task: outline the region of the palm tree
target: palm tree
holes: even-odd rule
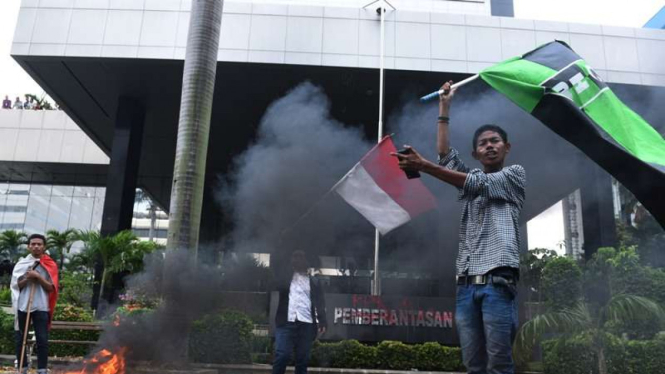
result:
[[[192,4],[186,54],[184,68],[180,112],[170,207],[168,239],[168,247],[174,249],[185,248],[196,251],[198,244],[201,211],[203,198],[205,170],[216,70],[223,0],[193,0]]]
[[[77,240],[76,230],[72,229],[69,229],[62,232],[55,230],[47,230],[47,248],[57,251],[59,258],[59,269],[62,270],[64,265],[65,254],[68,254],[70,251],[72,246]]]
[[[143,257],[147,254],[161,247],[161,246],[153,242],[143,242],[130,230],[125,230],[111,236],[103,236],[97,231],[79,231],[76,235],[76,239],[83,241],[84,245],[81,256],[75,259],[83,265],[91,269],[94,264],[94,259],[98,256],[101,258],[103,266],[102,277],[100,283],[100,292],[98,296],[97,305],[101,299],[103,291],[107,281],[112,274],[128,271],[134,273],[140,271],[143,265]]]
[[[663,310],[656,302],[644,297],[626,294],[618,294],[609,298],[605,305],[599,305],[581,301],[572,306],[537,316],[523,325],[517,336],[515,347],[518,356],[524,356],[530,353],[532,348],[545,333],[557,333],[565,335],[576,335],[584,332],[591,336],[591,348],[597,359],[599,374],[608,374],[607,362],[605,354],[607,346],[608,326],[614,323],[624,322],[628,320],[639,320],[645,318],[656,318],[661,320],[665,319],[665,314]]]
[[[96,253],[96,245],[100,235],[99,231],[88,230],[88,231],[80,230],[74,233],[76,241],[81,241],[83,244],[83,248],[77,253],[72,256],[69,263],[67,265],[70,270],[77,271],[82,271],[92,275],[94,272]]]
[[[12,262],[16,262],[21,256],[26,251],[24,247],[27,243],[27,235],[23,232],[12,230],[4,230],[0,235],[0,253],[6,256]]]

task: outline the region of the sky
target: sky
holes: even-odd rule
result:
[[[514,0],[515,18],[598,24],[629,27],[641,27],[656,13],[665,5],[665,0]],[[21,0],[0,0],[3,5],[0,14],[0,95],[8,95],[13,99],[18,95],[22,96],[26,93],[33,93],[39,96],[44,92],[10,56],[11,45]],[[559,202],[528,223],[529,248],[542,247],[557,249],[563,240],[563,227],[561,205]]]

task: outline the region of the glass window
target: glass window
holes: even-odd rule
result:
[[[35,184],[34,186],[33,184],[30,193],[31,196],[36,195],[46,196],[50,196],[51,195],[52,187],[51,185],[47,185]]]
[[[60,231],[66,230],[68,228],[72,201],[72,197],[56,196],[54,195],[51,199],[51,203],[48,212],[47,225],[47,229],[52,229]]]
[[[95,196],[98,197],[104,198],[105,196],[105,187],[98,187],[95,189],[96,193]]]
[[[69,197],[73,196],[74,187],[72,186],[53,186],[52,192],[52,196]]]
[[[71,215],[69,219],[68,228],[71,228],[81,230],[88,230],[91,226],[91,222],[95,200],[94,197],[74,197],[72,201]]]
[[[8,194],[13,195],[28,195],[30,190],[30,185],[28,184],[10,183],[9,187],[9,191]]]
[[[25,232],[45,232],[48,214],[49,210],[50,196],[36,195],[31,195],[29,200],[25,223]]]
[[[77,197],[94,197],[95,195],[95,187],[89,187],[78,186],[74,187],[74,196]]]
[[[104,199],[103,195],[100,197],[95,197],[90,227],[88,228],[91,230],[101,230],[102,217],[104,204]]]

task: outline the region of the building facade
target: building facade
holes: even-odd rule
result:
[[[0,161],[0,178],[10,184],[50,184],[50,202],[57,186],[72,186],[71,199],[80,187],[94,188],[94,200],[105,186],[101,230],[111,232],[131,227],[135,195],[126,191],[144,190],[164,212],[169,208],[183,66],[191,2],[187,0],[23,0],[11,55],[36,79],[99,151],[83,141],[81,158],[73,159],[55,145],[49,155],[65,159],[57,163],[41,160],[36,151],[23,158],[20,142],[51,130],[18,127],[12,130],[18,145]],[[270,104],[305,80],[322,89],[330,101],[330,116],[341,123],[352,124],[366,139],[376,139],[379,101],[380,25],[376,3],[354,0],[322,1],[285,1],[225,1],[218,55],[218,68],[207,164],[201,238],[204,243],[218,243],[234,226],[233,215],[216,204],[219,178],[233,172],[236,158],[260,137],[257,130]],[[467,0],[393,1],[385,14],[385,114],[400,112],[405,101],[435,90],[444,80],[462,80],[489,66],[556,39],[569,43],[623,99],[651,123],[664,123],[665,114],[655,102],[665,96],[665,31],[518,19],[511,18],[512,1]],[[584,230],[571,230],[581,220],[577,212],[567,215],[572,234],[583,235],[585,246],[603,245],[614,223],[614,214],[606,215],[596,192],[609,189],[609,205],[613,204],[609,178],[580,152],[502,98],[491,96],[473,101],[471,110],[457,111],[451,137],[454,144],[467,144],[471,125],[499,120],[515,144],[510,160],[528,169],[529,182],[522,224],[578,189]],[[382,241],[383,294],[449,298],[454,294],[454,259],[457,249],[458,209],[454,191],[431,185],[441,203],[435,213]],[[370,277],[374,232],[368,228],[339,239],[349,246],[327,245],[304,229],[293,239],[348,275],[335,281],[339,293],[367,293]],[[430,136],[416,136],[417,130],[404,130],[421,149],[433,148]],[[134,223],[149,232],[166,228],[148,224],[150,216],[135,216]],[[252,251],[271,254],[284,250],[276,240]],[[352,321],[350,305],[343,305],[338,319]],[[312,229],[331,223],[311,220]],[[424,123],[431,119],[415,116]],[[60,135],[47,133],[57,141]]]

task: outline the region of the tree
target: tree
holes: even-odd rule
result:
[[[4,230],[0,235],[0,253],[5,256],[13,263],[17,261],[25,252],[25,247],[27,244],[27,236],[25,233],[13,230]]]
[[[98,302],[101,300],[103,291],[109,276],[119,272],[138,269],[137,261],[143,263],[143,255],[155,249],[157,245],[151,242],[141,242],[137,236],[130,230],[126,230],[110,236],[103,236],[97,231],[82,231],[77,234],[77,239],[82,240],[84,244],[84,251],[91,260],[99,256],[102,260],[104,268],[102,272],[102,278],[100,282],[100,292],[98,298]]]
[[[145,256],[159,249],[163,249],[163,246],[151,241],[139,241],[132,241],[129,245],[124,246],[122,251],[118,253],[110,259],[109,270],[112,273],[122,273],[120,272],[136,273],[142,271],[144,266],[143,260]]]
[[[198,244],[201,212],[203,199],[206,158],[207,152],[214,91],[223,0],[194,0],[192,4],[186,54],[183,75],[182,92],[170,206],[168,238],[168,247],[174,249],[187,249],[196,251]]]
[[[98,231],[84,231],[82,230],[75,233],[75,237],[76,241],[81,241],[83,245],[82,249],[77,253],[71,256],[70,261],[65,265],[68,270],[76,272],[81,272],[92,275],[94,272],[96,253],[95,245],[96,245],[100,235]]]
[[[55,251],[58,253],[59,269],[62,270],[64,265],[65,255],[69,253],[72,246],[77,240],[76,230],[72,229],[69,229],[62,232],[55,230],[48,230],[46,234],[47,240],[47,248]]]
[[[616,336],[626,336],[635,335],[645,337],[642,321],[649,323],[652,331],[658,331],[658,326],[665,321],[665,312],[655,299],[645,297],[647,290],[635,289],[633,283],[645,284],[644,274],[649,274],[653,269],[640,267],[638,254],[635,248],[623,248],[619,250],[607,247],[600,248],[586,265],[583,275],[573,260],[562,258],[555,258],[545,266],[541,281],[549,307],[549,312],[537,316],[523,325],[517,336],[515,348],[518,357],[524,358],[545,333],[555,333],[562,337],[588,337],[597,362],[599,374],[608,374],[606,353],[611,344],[612,340],[616,341]],[[579,283],[580,278],[584,279],[584,293],[580,292]]]
[[[547,306],[549,310],[554,310],[572,306],[577,302],[582,294],[581,281],[582,275],[582,271],[575,261],[568,257],[557,257],[550,260],[543,268],[541,282],[541,289]]]
[[[584,301],[580,301],[574,305],[562,309],[537,316],[523,325],[517,336],[516,349],[519,355],[526,355],[545,333],[558,333],[568,337],[581,334],[589,334],[591,338],[591,348],[597,358],[598,374],[607,374],[608,370],[605,353],[608,345],[608,338],[612,336],[609,332],[609,326],[622,323],[626,320],[647,319],[656,318],[660,320],[665,319],[665,314],[660,306],[650,299],[635,295],[619,294],[611,297],[606,304],[600,306]]]
[[[542,301],[542,296],[541,281],[543,270],[550,261],[558,257],[557,251],[540,248],[535,248],[526,252],[521,255],[520,264],[521,264],[520,273],[521,282],[528,288],[527,293],[527,301]],[[538,296],[536,300],[533,300],[534,296]]]

